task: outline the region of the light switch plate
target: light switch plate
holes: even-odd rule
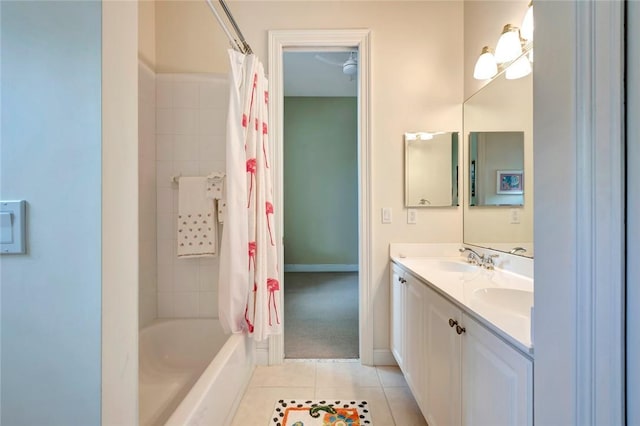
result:
[[[408,209],[407,212],[407,223],[410,224],[416,224],[417,222],[417,210],[415,209]]]
[[[392,209],[389,207],[386,207],[382,208],[382,223],[384,224],[388,224],[392,223]]]
[[[520,224],[520,210],[518,209],[511,209],[510,212],[510,224]]]
[[[15,201],[0,201],[0,254],[26,254],[26,202],[23,200]]]

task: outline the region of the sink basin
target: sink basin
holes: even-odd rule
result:
[[[476,265],[472,265],[461,261],[437,260],[434,260],[427,263],[427,264],[434,269],[447,272],[465,273],[466,272],[474,272],[478,271],[480,267]]]
[[[533,292],[524,290],[499,288],[482,288],[474,291],[473,296],[473,301],[488,305],[520,315],[526,316],[530,316],[530,310],[533,305]]]
[[[480,270],[480,267],[476,265],[471,265],[465,262],[456,260],[434,259],[417,259],[414,261],[405,262],[406,264],[421,270],[423,269],[440,272],[455,272],[459,273],[468,272],[475,272]]]

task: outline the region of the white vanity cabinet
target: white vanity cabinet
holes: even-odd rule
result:
[[[463,424],[471,426],[533,425],[533,362],[501,340],[473,319],[465,315],[463,319],[465,331],[462,336],[462,378]]]
[[[459,306],[453,303],[429,286],[392,263],[391,274],[391,349],[429,426],[468,426],[533,425],[533,361],[497,336],[469,315]]]
[[[421,407],[426,420],[430,426],[461,425],[461,367],[460,369],[462,339],[455,331],[455,327],[450,327],[450,319],[457,324],[462,323],[462,312],[456,307],[427,286],[423,284],[426,296],[425,301],[424,336],[425,356],[424,360],[425,372],[425,397]]]
[[[424,361],[423,340],[424,328],[423,313],[425,285],[411,277],[406,277],[402,270],[394,266],[392,270],[391,279],[392,284],[391,291],[391,313],[392,317],[391,330],[391,351],[402,371],[409,386],[417,401],[421,400],[423,392],[423,365]]]
[[[408,275],[405,284],[405,339],[404,370],[405,378],[417,402],[424,399],[424,340],[424,314],[425,294],[426,288],[423,283]]]
[[[404,371],[404,355],[405,351],[404,347],[405,317],[405,292],[406,288],[405,284],[404,273],[401,269],[394,264],[391,264],[391,306],[391,314],[390,341],[391,351],[399,366]]]

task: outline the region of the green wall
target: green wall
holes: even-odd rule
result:
[[[308,265],[328,264],[337,265],[358,265],[358,192],[357,129],[357,98],[334,97],[285,97],[284,109],[284,229],[285,265]]]

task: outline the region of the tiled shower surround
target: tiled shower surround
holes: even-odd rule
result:
[[[225,134],[228,100],[228,85],[226,76],[207,74],[156,74],[156,176],[157,214],[156,218],[157,254],[157,318],[184,317],[217,317],[218,257],[179,259],[176,255],[176,226],[178,207],[178,184],[171,181],[173,176],[204,176],[215,171],[225,171]]]

